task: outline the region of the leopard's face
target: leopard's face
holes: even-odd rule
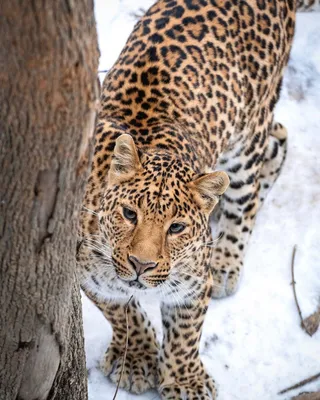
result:
[[[210,213],[218,201],[218,197],[227,187],[228,179],[225,173],[204,174],[201,178],[177,156],[162,150],[155,150],[139,154],[130,136],[124,135],[118,139],[99,213],[99,246],[97,239],[94,246],[89,246],[92,252],[92,269],[98,262],[100,270],[95,272],[95,280],[108,280],[107,284],[108,288],[112,279],[114,288],[129,294],[155,291],[165,294],[177,288],[188,290],[196,278],[201,279],[204,275],[211,252],[210,242],[211,234],[208,222]]]
[[[107,240],[110,244],[112,261],[117,275],[126,285],[142,289],[157,287],[169,279],[179,267],[194,274],[193,266],[189,265],[195,252],[201,251],[201,247],[208,239],[207,216],[195,202],[187,182],[191,181],[192,171],[182,171],[180,160],[171,159],[166,154],[146,154],[141,158],[142,170],[128,181],[108,187],[100,214],[100,225]]]

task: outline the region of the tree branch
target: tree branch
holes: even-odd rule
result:
[[[125,307],[126,329],[126,339],[124,353],[121,369],[120,376],[117,385],[116,390],[114,395],[113,400],[115,400],[117,396],[120,384],[124,370],[125,363],[127,354],[128,345],[129,333],[128,314],[128,308],[133,296],[131,296],[127,303]]]
[[[292,399],[293,400],[320,400],[320,392],[310,392],[308,393],[304,393],[300,394]]]
[[[303,386],[316,380],[320,378],[320,373],[317,374],[306,379],[302,381],[301,381],[294,385],[283,390],[278,393],[279,395],[282,394],[287,393],[287,392]]]
[[[309,336],[312,336],[309,332],[304,323],[304,322],[298,300],[295,285],[296,287],[295,274],[294,276],[295,257],[297,249],[297,245],[295,245],[293,249],[292,256],[291,268],[292,280],[291,285],[292,283],[294,297],[296,306],[298,311],[299,316],[301,321],[301,325],[306,332],[307,332]]]

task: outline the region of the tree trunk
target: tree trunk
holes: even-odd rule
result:
[[[0,11],[0,249],[0,400],[87,399],[87,390],[80,297],[75,271],[75,255],[78,217],[90,162],[91,146],[98,96],[97,78],[98,50],[92,0],[2,0]]]

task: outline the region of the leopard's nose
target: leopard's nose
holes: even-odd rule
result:
[[[142,261],[140,260],[136,257],[132,255],[128,257],[131,264],[135,270],[138,276],[141,275],[147,271],[149,271],[155,268],[157,268],[156,267],[158,263],[151,261]]]

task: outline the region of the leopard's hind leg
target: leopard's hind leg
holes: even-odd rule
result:
[[[213,256],[212,265],[212,270],[214,282],[213,297],[224,297],[232,294],[237,290],[243,269],[243,260],[258,209],[278,176],[285,158],[286,150],[286,129],[280,124],[274,124],[271,131],[266,137],[263,129],[254,136],[249,143],[244,142],[240,149],[235,148],[226,153],[220,161],[220,168],[226,170],[231,180],[230,186],[223,197],[221,204],[221,216],[219,222],[218,236],[220,239],[216,245]]]
[[[263,164],[260,175],[260,191],[259,195],[260,199],[260,206],[261,206],[267,195],[270,190],[277,179],[281,171],[284,162],[286,157],[287,147],[287,130],[282,124],[278,123],[274,123],[269,137],[269,141]]]

